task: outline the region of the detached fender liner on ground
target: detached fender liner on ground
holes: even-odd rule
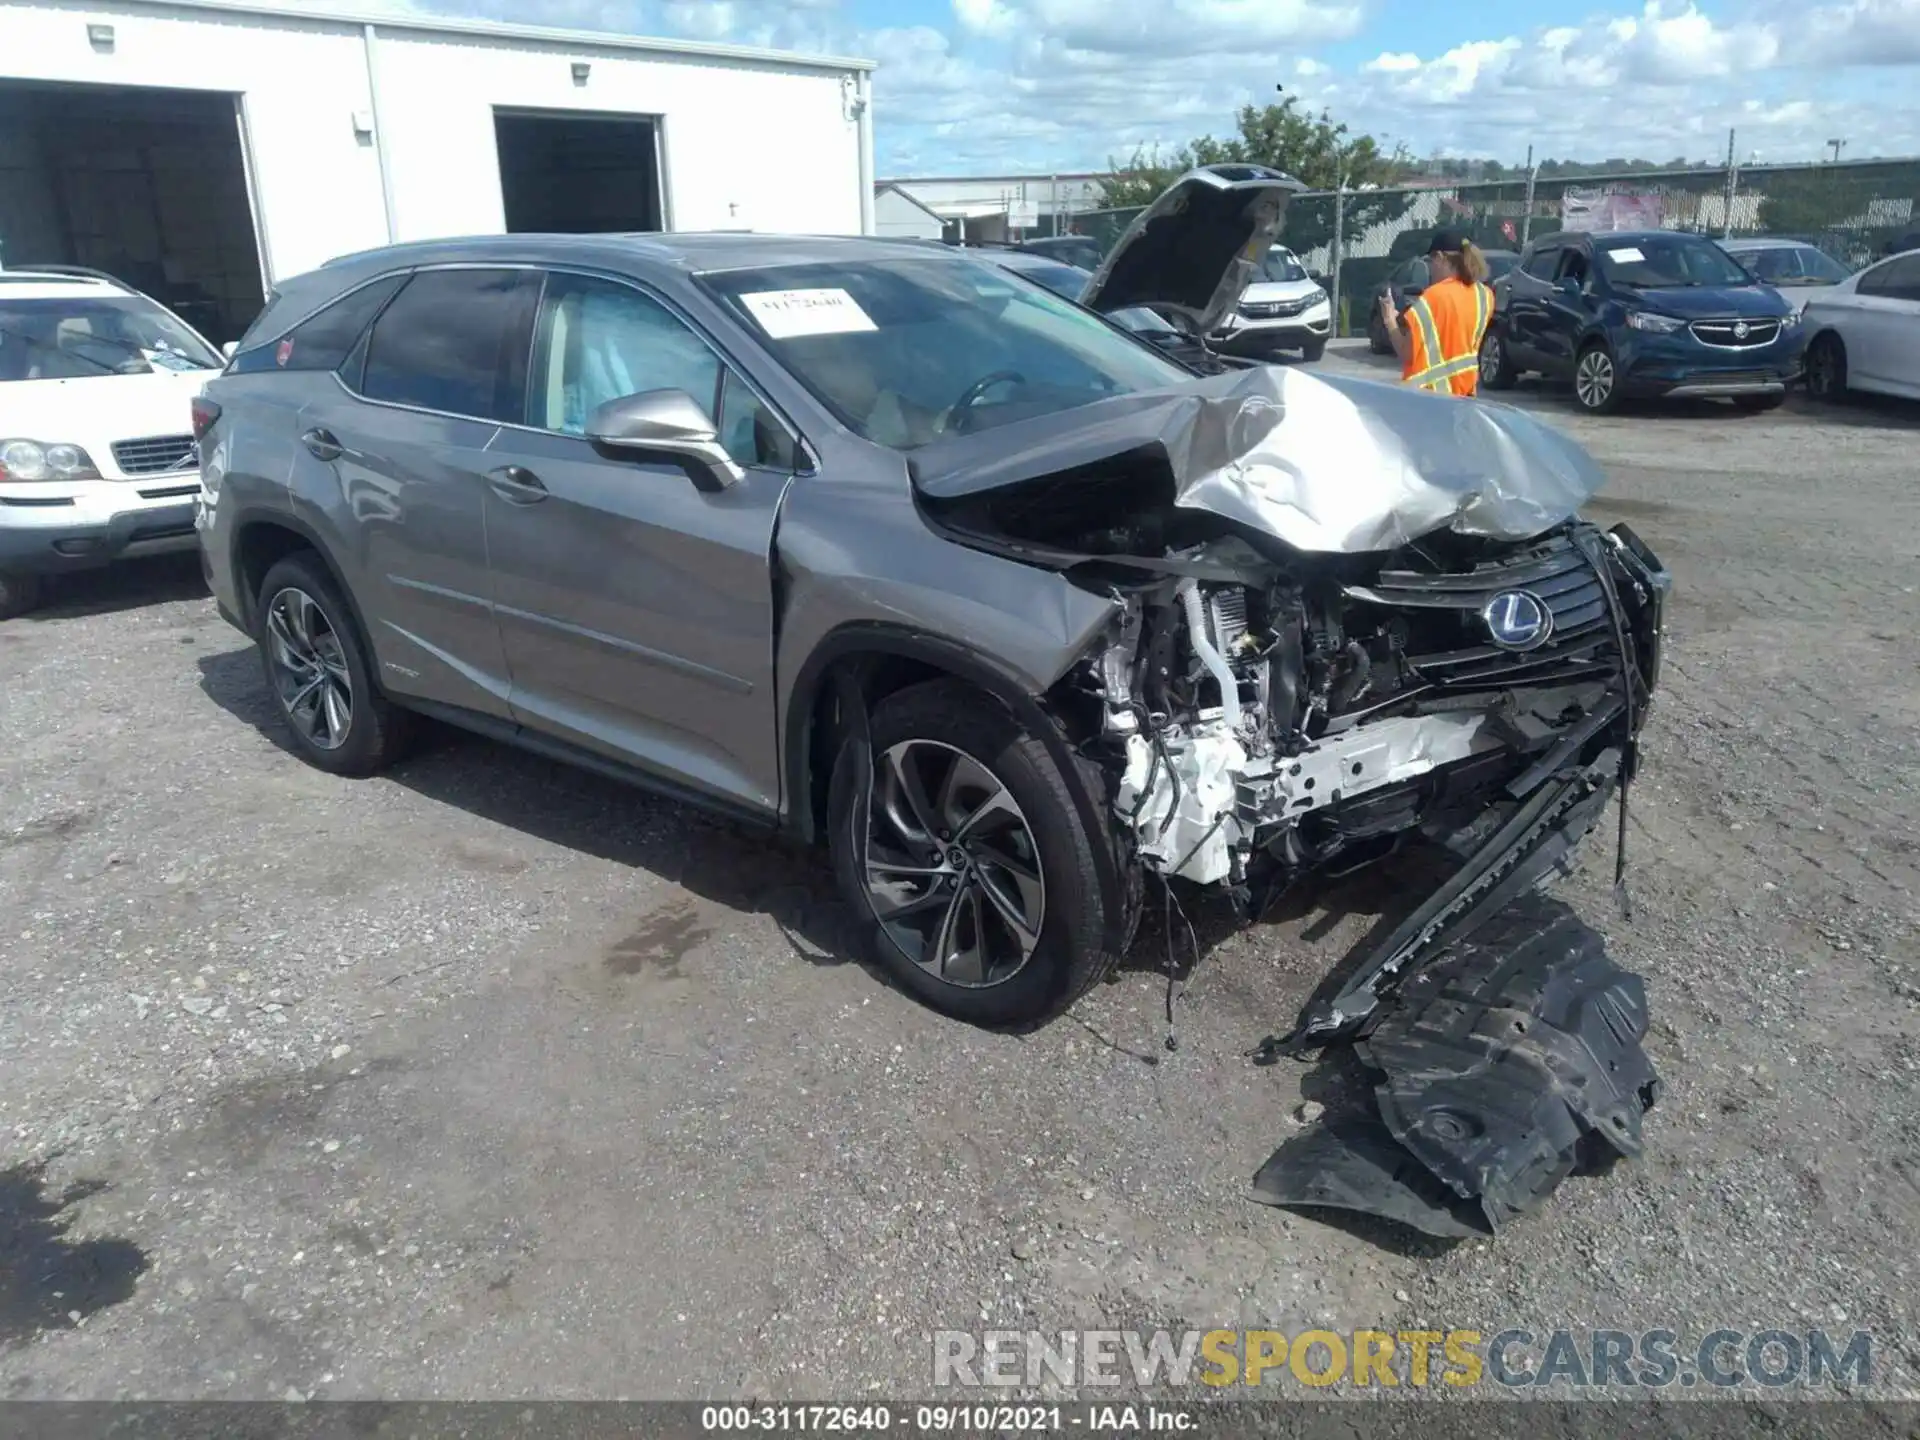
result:
[[[1376,1076],[1377,1116],[1334,1115],[1278,1149],[1254,1178],[1254,1198],[1273,1205],[1345,1209],[1382,1216],[1439,1237],[1485,1236],[1537,1208],[1568,1173],[1602,1171],[1616,1158],[1641,1153],[1641,1120],[1658,1098],[1659,1082],[1642,1046],[1649,1022],[1644,983],[1612,962],[1601,937],[1563,903],[1535,892],[1515,900],[1403,980],[1355,1048]]]

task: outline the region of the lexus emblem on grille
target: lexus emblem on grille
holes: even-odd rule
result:
[[[1537,648],[1551,636],[1553,616],[1544,603],[1529,591],[1514,590],[1500,593],[1487,603],[1482,612],[1482,617],[1495,644],[1509,650],[1525,651]]]
[[[1734,338],[1743,340],[1749,335],[1749,327],[1746,321],[1742,320],[1735,323],[1732,328]]]

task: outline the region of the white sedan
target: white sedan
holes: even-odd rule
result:
[[[1809,338],[1804,363],[1809,394],[1826,399],[1839,399],[1850,389],[1920,399],[1920,250],[1886,258],[1809,299],[1803,318]]]

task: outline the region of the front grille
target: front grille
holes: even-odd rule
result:
[[[163,436],[116,442],[111,447],[116,463],[123,473],[130,475],[145,475],[190,468],[197,460],[194,437],[189,435]]]
[[[1695,338],[1706,344],[1724,348],[1744,348],[1770,344],[1777,338],[1781,323],[1775,319],[1758,320],[1717,320],[1692,322],[1690,329]]]
[[[1301,314],[1310,304],[1308,298],[1267,302],[1245,302],[1240,307],[1241,314],[1248,318],[1285,318]]]
[[[1421,624],[1411,638],[1406,662],[1427,684],[1468,687],[1497,683],[1562,681],[1613,666],[1614,638],[1602,585],[1585,555],[1565,534],[1464,571],[1436,574],[1405,570],[1382,571],[1374,584],[1351,592],[1358,598],[1422,612],[1437,622],[1443,618],[1433,612],[1451,612],[1440,625]],[[1493,644],[1482,612],[1497,595],[1520,590],[1538,599],[1553,617],[1549,638],[1534,650],[1516,651]]]

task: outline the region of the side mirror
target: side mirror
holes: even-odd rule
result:
[[[238,346],[237,341],[227,341],[220,348],[221,355],[230,361],[237,352]]]
[[[1562,294],[1571,299],[1579,299],[1583,293],[1582,282],[1578,279],[1570,276],[1561,278],[1558,282],[1557,287]]]
[[[612,450],[667,455],[691,461],[712,488],[724,489],[738,483],[746,474],[719,442],[716,423],[690,394],[676,388],[643,392],[611,400],[595,408],[586,419],[586,437],[595,444]]]

